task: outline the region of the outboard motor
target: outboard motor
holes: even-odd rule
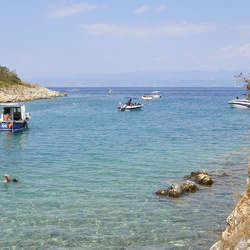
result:
[[[32,120],[31,119],[31,114],[30,113],[26,113],[26,119],[25,117],[26,121]]]

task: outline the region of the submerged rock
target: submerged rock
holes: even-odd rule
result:
[[[169,189],[161,189],[155,192],[157,196],[158,195],[167,196],[169,193]]]
[[[205,169],[204,171],[202,168],[202,170],[194,172],[191,172],[191,176],[190,174],[191,177],[195,177],[199,175],[199,174],[203,174],[208,175],[208,174]]]
[[[201,170],[202,171],[192,172],[189,178],[194,178],[194,182],[190,180],[186,180],[181,186],[179,185],[172,185],[170,188],[166,189],[161,189],[155,192],[156,195],[162,195],[176,198],[185,193],[194,193],[199,189],[196,183],[203,185],[211,186],[213,184],[213,180],[212,179],[205,170]]]
[[[211,177],[207,172],[206,170],[202,169],[202,170],[195,172],[191,172],[190,177],[190,178],[194,178],[194,181],[199,184],[201,185],[205,185],[210,186],[213,184],[213,181]]]
[[[175,197],[175,198],[180,196],[183,192],[181,186],[177,185],[173,185],[169,190],[169,197]]]
[[[206,185],[211,186],[213,183],[213,181],[211,177],[207,174],[200,174],[196,176],[195,179],[196,182],[201,185]]]
[[[195,182],[193,182],[189,180],[187,180],[187,181],[183,183],[182,187],[181,187],[183,192],[191,192],[193,193],[197,191],[198,189],[198,187]]]
[[[160,195],[165,196],[173,197],[177,198],[178,197],[183,193],[182,188],[182,187],[178,185],[174,185],[169,188],[167,189],[161,189],[155,192],[156,195]]]

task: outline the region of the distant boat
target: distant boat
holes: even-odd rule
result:
[[[73,89],[70,91],[75,92],[80,91],[80,89]]]
[[[16,131],[25,129],[28,127],[28,123],[31,119],[31,115],[30,113],[26,113],[26,109],[24,104],[22,103],[14,102],[12,103],[0,103],[1,110],[0,117],[0,130],[12,131]]]
[[[228,104],[232,105],[231,106],[231,107],[245,109],[249,109],[250,107],[250,100],[247,98],[236,98],[236,99],[229,101],[228,100]]]
[[[228,101],[228,105],[229,103],[231,107],[236,108],[245,109],[249,109],[250,107],[250,85],[248,84],[246,85],[245,86],[247,91],[247,95],[245,97],[241,98],[238,97],[235,99]]]
[[[155,98],[161,98],[162,97],[159,93],[161,92],[159,91],[153,91],[152,93],[152,97]]]
[[[143,100],[152,100],[153,98],[151,94],[144,94],[142,97]]]
[[[128,111],[137,110],[141,109],[144,105],[140,103],[139,104],[139,99],[137,98],[128,98],[129,100],[125,102],[120,102],[118,105],[118,110],[121,111]]]
[[[108,94],[114,94],[113,90],[111,88],[108,92]]]

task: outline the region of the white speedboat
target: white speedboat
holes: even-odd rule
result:
[[[231,105],[231,107],[243,109],[249,109],[250,107],[250,79],[244,77],[242,73],[241,73],[238,75],[235,76],[241,78],[241,82],[242,81],[247,84],[244,85],[245,89],[246,87],[246,92],[247,92],[244,98],[241,98],[237,97],[237,98],[227,102]]]
[[[236,99],[229,101],[228,100],[228,104],[229,104],[233,107],[235,108],[248,109],[250,108],[250,100],[247,98],[239,98],[237,97]]]
[[[15,102],[11,103],[0,103],[0,108],[1,106],[0,113],[0,130],[15,131],[26,129],[28,127],[28,123],[31,119],[31,115],[30,113],[26,113],[25,105],[22,103]]]
[[[151,94],[144,94],[142,97],[143,100],[152,100],[153,98]]]
[[[119,102],[118,106],[118,110],[121,111],[128,111],[137,110],[141,109],[144,105],[140,103],[139,104],[139,99],[137,98],[129,98],[129,100],[125,102]]]
[[[159,93],[161,92],[159,91],[153,91],[152,93],[152,97],[155,98],[161,98],[162,97]]]

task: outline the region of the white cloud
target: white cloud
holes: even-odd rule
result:
[[[135,15],[136,14],[140,14],[143,13],[151,8],[150,7],[149,5],[145,5],[141,7],[134,10]]]
[[[244,25],[238,26],[235,28],[239,30],[244,30],[249,31],[250,29],[250,25],[248,24]]]
[[[98,23],[100,24],[93,24],[89,25],[85,24],[81,24],[81,28],[82,26],[89,34],[96,35],[105,35],[121,37],[129,37],[127,36],[136,37],[149,37],[163,35],[182,35],[190,33],[196,33],[203,32],[207,30],[213,29],[216,27],[215,26],[207,24],[172,24],[149,28],[133,27],[124,27],[102,23]]]
[[[64,17],[72,15],[79,13],[85,12],[93,9],[97,9],[99,7],[96,5],[88,4],[84,4],[85,3],[81,4],[70,5],[62,4],[51,4],[50,7],[51,10],[49,14],[50,17]]]
[[[225,47],[220,49],[219,52],[218,51],[220,57],[225,59],[226,58],[234,58],[245,57],[250,58],[250,44],[246,44],[239,46],[229,45]]]
[[[158,12],[163,11],[167,6],[163,4],[162,5],[158,5],[156,9]]]

